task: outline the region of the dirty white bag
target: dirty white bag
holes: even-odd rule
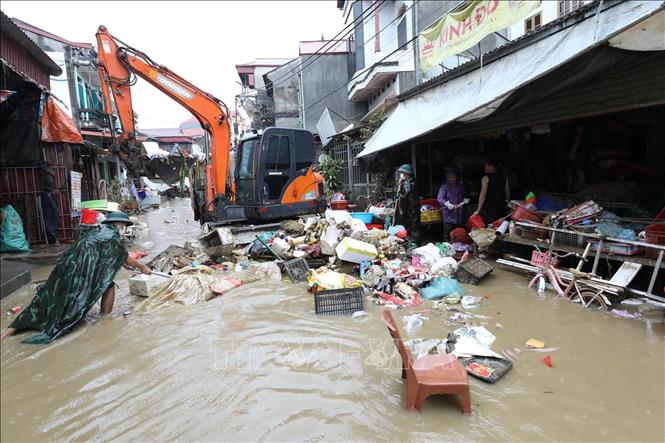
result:
[[[335,249],[339,242],[340,230],[335,226],[329,226],[326,230],[320,241],[321,247],[321,254],[331,256],[335,255]]]
[[[434,264],[431,268],[431,273],[437,276],[444,277],[451,277],[457,272],[458,262],[454,258],[450,257],[443,257]]]
[[[468,234],[476,244],[480,250],[486,249],[493,244],[496,239],[496,231],[493,229],[476,229],[478,230],[473,230]]]
[[[368,230],[365,223],[358,219],[352,218],[351,221],[351,229],[355,232],[364,232],[368,231]]]
[[[269,262],[265,262],[258,264],[254,264],[250,267],[249,272],[263,279],[266,279],[278,281],[282,279],[281,271],[279,267],[275,261],[271,261]]]
[[[340,224],[341,223],[346,222],[346,224],[351,225],[352,218],[349,212],[345,210],[334,210],[326,209],[325,214],[326,220],[332,225]]]
[[[412,255],[420,258],[422,262],[426,264],[431,267],[438,261],[442,258],[440,252],[439,248],[432,243],[428,243],[427,245],[417,248],[412,251]]]
[[[275,237],[272,242],[271,249],[280,256],[285,253],[290,249],[290,247],[289,243],[285,240],[278,237]]]

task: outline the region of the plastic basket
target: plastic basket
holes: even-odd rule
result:
[[[665,245],[665,224],[660,223],[656,223],[646,227],[645,234],[645,242],[658,245]],[[658,257],[660,250],[653,248],[647,247],[645,253],[646,257],[656,258]]]
[[[492,272],[494,268],[489,264],[478,257],[474,257],[459,264],[456,274],[457,279],[462,283],[471,284],[476,284]]]
[[[513,366],[512,362],[506,359],[491,357],[486,357],[475,356],[468,358],[460,359],[460,361],[465,368],[468,374],[483,381],[490,383],[494,383],[509,371]],[[474,369],[474,363],[477,365],[481,365],[491,369],[491,374],[487,375],[481,374],[483,373]]]
[[[360,286],[359,288],[352,288],[322,291],[316,292],[314,297],[316,314],[341,315],[351,315],[355,312],[364,310],[364,301],[363,290]]]
[[[543,268],[549,264],[553,267],[555,267],[559,264],[559,260],[551,256],[550,252],[541,252],[534,250],[533,252],[532,250],[531,265]]]
[[[529,221],[536,222],[540,223],[542,221],[542,217],[538,214],[528,209],[522,205],[518,205],[515,209],[512,214],[511,219],[517,221]]]
[[[304,258],[298,258],[284,262],[284,266],[292,282],[292,283],[296,283],[306,281],[308,276],[309,266],[307,262]]]

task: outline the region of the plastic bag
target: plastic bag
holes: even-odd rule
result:
[[[496,231],[492,229],[477,229],[470,232],[469,234],[472,239],[476,244],[480,250],[486,249],[493,244],[496,239]]]
[[[29,252],[30,248],[25,236],[23,228],[23,224],[20,216],[11,205],[2,207],[0,217],[1,221],[0,234],[0,253],[11,252]]]
[[[362,286],[362,281],[355,278],[349,275],[331,271],[326,268],[320,268],[320,270],[311,270],[308,279],[309,288],[314,292],[321,290],[327,290],[349,288],[359,287]]]
[[[439,249],[440,253],[442,257],[453,257],[455,254],[455,249],[454,249],[452,244],[450,243],[445,242],[441,243],[437,243],[436,245]]]
[[[603,222],[599,223],[595,230],[599,234],[606,236],[611,237],[627,240],[636,241],[637,237],[636,233],[631,229],[624,228],[615,223],[609,223]]]
[[[332,256],[335,255],[335,248],[339,242],[340,230],[335,226],[329,226],[326,230],[320,241],[321,247],[321,254]]]
[[[420,258],[422,262],[426,263],[430,267],[434,265],[438,261],[442,258],[440,252],[439,248],[432,243],[427,244],[427,245],[417,248],[412,251],[412,255],[416,256]]]
[[[252,265],[250,268],[250,272],[263,279],[275,280],[278,281],[282,279],[282,275],[279,267],[276,262],[270,261],[272,262],[264,262],[257,265]]]
[[[431,284],[427,287],[420,289],[420,293],[423,299],[429,300],[438,299],[453,294],[464,295],[464,289],[456,279],[444,277],[438,277],[432,280]]]
[[[443,257],[434,264],[431,268],[431,273],[437,276],[442,277],[451,277],[456,273],[458,265],[457,261],[451,257]]]

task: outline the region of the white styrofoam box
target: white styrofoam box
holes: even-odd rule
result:
[[[360,263],[373,260],[378,254],[375,246],[371,244],[360,241],[347,237],[346,237],[337,245],[336,249],[337,257],[342,260],[354,263]]]
[[[145,297],[149,297],[159,285],[167,281],[162,277],[151,275],[139,274],[139,275],[129,278],[129,291],[131,295]]]

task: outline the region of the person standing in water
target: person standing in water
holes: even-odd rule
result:
[[[398,168],[399,177],[396,200],[394,225],[400,225],[404,226],[410,239],[417,244],[419,244],[420,238],[420,203],[415,178],[415,173],[411,164],[404,164]]]
[[[120,212],[111,212],[102,225],[86,233],[64,253],[54,268],[45,284],[40,288],[30,304],[16,318],[0,338],[4,339],[21,330],[33,329],[40,332],[25,340],[24,343],[35,344],[46,344],[68,332],[82,319],[97,301],[101,299],[101,314],[109,314],[112,310],[115,297],[115,284],[113,280],[121,266],[137,268],[144,274],[151,274],[151,269],[130,257],[122,241],[122,236],[126,227],[133,224],[126,213]]]

